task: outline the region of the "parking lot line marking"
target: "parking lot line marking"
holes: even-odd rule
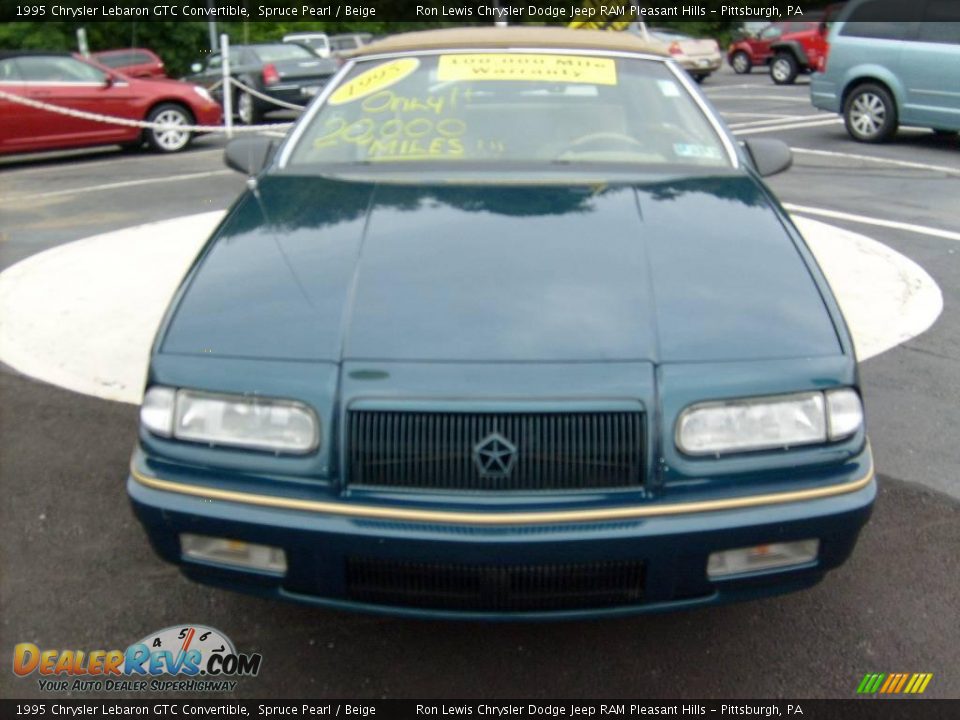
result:
[[[705,88],[705,92],[709,93],[733,89],[739,89],[744,88],[753,89],[757,88],[762,89],[766,89],[767,86],[759,85],[755,83],[742,83],[744,84],[739,84],[719,86],[715,87]]]
[[[898,160],[874,156],[804,148],[791,147],[792,152],[799,154],[806,154],[818,156],[844,158],[880,163],[909,168],[928,170],[960,176],[960,168]]]
[[[794,115],[779,113],[749,112],[744,112],[722,111],[721,115],[725,117],[751,117],[774,118],[785,120],[801,119],[808,116],[806,115]]]
[[[73,168],[82,169],[109,164],[113,165],[119,163],[128,164],[132,162],[149,162],[157,159],[157,156],[147,154],[130,156],[126,156],[118,152],[105,159],[89,161],[84,161],[84,155],[78,154],[71,154],[65,158],[43,157],[35,157],[28,160],[40,162],[57,160],[78,161],[78,165],[70,165],[54,164],[31,167],[11,167],[16,161],[4,157],[4,162],[0,162],[0,171],[6,171],[17,175],[47,171],[60,173]],[[184,160],[213,153],[224,153],[223,147],[204,150],[192,150],[188,152],[164,156],[164,161]]]
[[[0,199],[0,203],[10,204],[43,199],[94,192],[159,183],[174,182],[233,173],[233,171],[226,169],[222,170],[183,174],[163,177],[134,180],[49,192],[23,196],[12,195]]]
[[[746,135],[763,133],[794,129],[799,129],[817,127],[844,123],[841,118],[827,118],[811,121],[791,123],[766,127],[752,128],[745,129],[734,134],[738,135]]]
[[[817,114],[797,115],[783,117],[776,119],[771,119],[751,121],[729,124],[730,129],[734,129],[758,126],[781,124],[788,124],[792,122],[807,122],[815,119],[818,120],[827,119],[822,115],[818,113]]]
[[[759,101],[764,102],[770,100],[778,102],[799,102],[809,105],[810,101],[808,97],[777,96],[761,96],[763,97],[744,95],[712,95],[708,96],[711,100],[749,100],[755,102]]]
[[[956,232],[897,221],[885,220],[854,214],[820,208],[798,205],[790,203],[783,203],[783,207],[792,213],[815,215],[857,223],[900,230],[942,238],[956,241],[960,241],[960,232]]]

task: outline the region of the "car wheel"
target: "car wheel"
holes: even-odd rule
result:
[[[147,116],[147,122],[169,126],[165,128],[151,128],[146,131],[146,139],[152,149],[159,152],[169,153],[181,151],[188,146],[192,139],[192,133],[186,130],[181,130],[176,126],[186,126],[194,124],[194,120],[190,112],[183,106],[171,103],[164,103],[153,109]]]
[[[241,123],[245,125],[254,125],[259,123],[263,117],[262,111],[258,107],[253,96],[246,92],[240,91],[235,98],[235,105],[238,118]]]
[[[743,51],[737,51],[731,58],[730,63],[733,69],[736,74],[747,74],[751,72],[752,68],[752,62],[748,54]]]
[[[709,73],[698,73],[693,75],[693,79],[694,79],[696,83],[701,84],[709,75]]]
[[[774,83],[780,85],[794,84],[800,69],[796,59],[791,52],[783,52],[776,55],[771,64],[770,73]]]
[[[889,92],[882,86],[870,83],[858,86],[850,93],[844,104],[844,119],[848,133],[853,139],[863,142],[881,142],[886,140],[896,132],[898,122],[896,105]]]

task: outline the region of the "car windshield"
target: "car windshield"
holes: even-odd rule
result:
[[[117,68],[137,64],[142,64],[151,62],[150,58],[142,53],[132,52],[109,52],[94,55],[95,59],[102,64],[112,68]]]
[[[357,38],[350,36],[343,37],[336,37],[331,40],[333,49],[340,51],[344,51],[356,49],[359,45]]]
[[[287,60],[310,59],[315,57],[310,51],[300,45],[288,43],[281,44],[255,47],[255,52],[262,62],[267,63],[279,62]]]
[[[638,58],[606,57],[577,54],[497,52],[487,51],[404,57],[358,62],[308,122],[289,157],[288,165],[368,165],[416,161],[445,169],[458,162],[485,169],[519,163],[536,166],[614,165],[728,167],[731,163],[720,136],[684,85],[664,62]]]
[[[314,37],[310,38],[304,38],[296,41],[314,48],[323,49],[327,48],[329,46],[328,42],[326,38],[321,38]]]

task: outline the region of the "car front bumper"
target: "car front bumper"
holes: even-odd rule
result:
[[[190,107],[193,114],[196,125],[213,126],[217,126],[221,125],[223,120],[222,109],[218,103],[214,102],[204,102],[200,103],[195,103]]]
[[[811,586],[848,558],[872,509],[877,490],[868,446],[861,456],[843,466],[846,477],[814,494],[781,493],[782,501],[713,509],[715,503],[652,504],[637,518],[624,511],[620,519],[546,522],[476,523],[409,519],[391,510],[348,503],[317,503],[321,509],[273,506],[277,498],[211,491],[208,495],[182,475],[160,480],[139,451],[133,459],[127,488],[135,511],[158,555],[179,566],[190,579],[234,590],[335,608],[426,617],[482,619],[563,619],[620,615],[694,607],[774,595]],[[453,577],[471,577],[470,568],[494,568],[493,585],[514,582],[515,570],[632,563],[642,567],[642,590],[633,601],[591,607],[588,602],[572,607],[525,605],[521,607],[471,607],[468,600],[455,607],[427,596],[412,602],[409,592],[401,602],[373,600],[357,590],[353,569],[358,558],[368,565],[418,568],[414,575],[430,568],[454,568]],[[763,571],[710,580],[706,561],[712,552],[756,545],[818,538],[820,551],[815,561],[785,569]],[[181,552],[180,533],[220,537],[282,548],[286,556],[287,572],[275,574],[186,559]],[[247,499],[263,497],[263,504]]]

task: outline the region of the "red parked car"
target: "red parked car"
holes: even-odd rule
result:
[[[119,71],[128,76],[138,78],[166,78],[164,62],[154,53],[148,49],[138,48],[130,48],[94,52],[90,56],[99,63],[108,67]]]
[[[842,2],[827,7],[822,15],[814,19],[808,14],[807,19],[800,21],[783,21],[770,24],[755,36],[742,38],[729,46],[727,53],[728,61],[737,74],[749,73],[754,66],[769,65],[772,80],[777,84],[793,84],[799,74],[814,72],[828,52],[827,34],[829,19],[844,6]]]
[[[68,53],[25,51],[0,51],[0,90],[62,107],[110,116],[166,124],[166,128],[144,129],[73,117],[52,111],[26,106],[0,96],[0,154],[113,144],[134,147],[147,143],[158,152],[174,152],[185,149],[195,135],[176,126],[220,124],[222,110],[205,89],[188,83],[167,79],[141,79],[131,78],[96,63]]]

